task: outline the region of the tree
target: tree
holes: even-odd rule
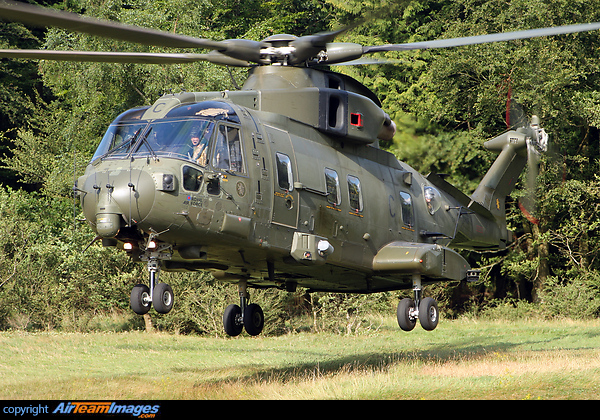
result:
[[[1,234],[0,242],[0,328],[82,328],[94,314],[127,309],[130,286],[140,282],[144,271],[141,265],[132,263],[123,253],[89,244],[94,236],[90,229],[80,224],[75,226],[72,187],[74,178],[81,173],[111,120],[124,110],[144,104],[148,105],[165,92],[182,90],[209,91],[233,88],[228,69],[204,63],[182,66],[85,63],[66,63],[17,61],[8,66],[23,65],[32,70],[31,82],[51,92],[45,100],[20,102],[28,112],[18,112],[20,128],[11,139],[11,154],[4,158],[5,165],[19,174],[25,182],[38,186],[39,193],[31,194],[9,189],[0,191]],[[258,39],[283,31],[297,31],[301,26],[317,32],[325,28],[319,16],[327,13],[327,7],[317,2],[284,1],[267,3],[258,1],[219,1],[206,2],[144,1],[99,3],[85,0],[68,2],[69,10],[128,23],[191,35],[222,39],[251,36]],[[54,49],[162,51],[158,48],[134,45],[51,29],[45,35],[44,48]],[[180,314],[191,315],[191,309],[213,308],[202,300],[202,288],[187,286],[181,296],[189,299],[180,303],[183,310]],[[154,324],[164,328],[186,328],[191,322],[198,331],[209,331],[209,326],[200,322],[197,314],[186,321],[176,317],[163,317]],[[8,69],[6,73],[16,79],[25,71]],[[245,70],[234,70],[234,77],[241,78]],[[194,279],[210,287],[201,275]],[[276,303],[279,299],[275,293],[267,297]],[[183,276],[167,274],[177,281]],[[281,323],[271,323],[274,327],[281,328]],[[291,7],[291,13],[282,13]]]
[[[593,200],[596,181],[598,142],[598,74],[595,64],[598,59],[597,32],[432,51],[426,59],[428,63],[412,85],[397,97],[404,111],[434,126],[437,138],[443,138],[448,130],[458,131],[467,138],[467,142],[481,147],[481,142],[502,130],[508,89],[512,89],[513,97],[529,111],[539,115],[551,138],[558,159],[548,159],[543,163],[540,181],[538,215],[539,225],[532,225],[520,214],[516,204],[510,207],[509,219],[518,236],[531,235],[531,240],[518,243],[531,245],[521,253],[519,247],[512,250],[520,256],[520,266],[528,266],[525,260],[534,260],[533,270],[527,279],[534,301],[545,289],[550,275],[559,275],[561,282],[571,282],[575,273],[562,267],[582,267],[579,261],[554,258],[554,250],[567,255],[576,243],[580,255],[591,255],[595,249],[595,226],[588,222],[594,218],[595,209],[585,205],[588,196]],[[442,12],[436,16],[441,19],[422,26],[444,27],[443,38],[599,20],[600,16],[594,2],[567,3],[562,1],[545,2],[515,1],[511,2],[466,0],[452,3],[440,3]],[[421,169],[446,170],[453,182],[464,185],[463,176],[472,176],[478,172],[487,159],[480,153],[475,153],[464,143],[458,142],[463,155],[445,151],[443,146],[426,138],[429,150],[426,156],[416,153],[420,160],[411,161],[415,154],[407,153],[401,138],[397,152]],[[563,201],[579,201],[578,212],[557,212]],[[567,244],[564,231],[574,232],[573,227],[578,227],[578,239]],[[445,164],[440,155],[447,156],[454,166]],[[455,145],[461,137],[457,133],[452,140]],[[465,171],[466,167],[477,168],[475,172]],[[583,188],[587,195],[577,194]],[[478,175],[470,179],[477,183]],[[518,286],[514,293],[519,294]]]
[[[581,258],[588,262],[595,249],[594,210],[582,203],[576,211],[557,212],[568,200],[582,200],[581,189],[593,200],[597,169],[599,109],[597,32],[584,33],[438,50],[386,53],[385,57],[400,60],[400,65],[345,67],[338,67],[373,89],[398,126],[398,132],[390,148],[399,158],[423,173],[436,172],[448,174],[448,180],[467,193],[473,190],[495,157],[483,149],[482,142],[504,131],[508,94],[523,106],[528,115],[536,113],[551,136],[554,155],[543,161],[539,178],[537,224],[529,223],[516,205],[526,188],[519,188],[508,203],[508,221],[519,238],[509,254],[489,259],[471,255],[470,259],[492,268],[486,290],[494,297],[514,296],[539,302],[551,276],[558,276],[563,284],[581,278],[591,279],[590,275],[581,272]],[[411,42],[586,22],[600,20],[599,12],[594,1],[569,2],[558,0],[549,2],[520,0],[508,2],[492,0],[390,2],[382,7],[396,10],[391,14],[379,14],[376,19],[344,36],[346,40],[372,44]],[[370,12],[370,5],[352,1],[345,5],[332,1],[343,13],[358,15]],[[558,258],[574,253],[578,258]],[[562,270],[566,266],[575,270]]]
[[[400,129],[393,142],[383,145],[420,172],[447,172],[449,181],[467,193],[473,190],[495,157],[481,147],[484,141],[504,130],[507,92],[528,111],[539,114],[556,150],[541,164],[538,212],[539,225],[532,225],[518,210],[517,201],[522,189],[515,192],[508,204],[508,222],[519,238],[510,250],[497,256],[466,255],[476,265],[487,267],[485,282],[470,289],[463,284],[434,291],[456,309],[465,301],[465,293],[484,297],[538,300],[553,315],[574,307],[570,314],[592,315],[598,313],[599,262],[596,256],[600,246],[597,223],[600,96],[598,88],[598,32],[441,50],[381,53],[381,57],[399,60],[401,64],[370,66],[338,66],[334,69],[351,75],[375,92]],[[91,246],[82,258],[80,252],[93,238],[92,230],[79,226],[73,230],[71,189],[74,177],[82,172],[110,121],[125,109],[150,104],[164,92],[233,89],[229,70],[206,63],[187,65],[153,65],[1,61],[3,79],[0,85],[0,128],[6,150],[5,165],[40,190],[35,195],[9,189],[0,190],[1,223],[0,248],[0,327],[5,327],[27,313],[29,324],[41,327],[61,326],[69,319],[85,320],[85,315],[127,307],[127,292],[144,270],[113,250]],[[102,2],[75,0],[53,6],[117,21],[213,39],[246,38],[259,40],[275,33],[309,34],[353,24],[368,15],[366,23],[342,34],[337,40],[372,45],[427,40],[600,20],[600,11],[593,0],[568,1],[424,0],[382,2],[277,0],[273,1],[212,0],[201,2],[165,0],[156,1],[140,0]],[[36,47],[41,36],[45,48],[147,51],[164,50],[56,30],[29,30],[18,24],[3,24],[3,47]],[[197,291],[212,280],[173,275],[173,281],[193,285],[183,294],[182,313],[162,317],[154,323],[161,327],[209,331],[212,327],[191,315],[196,311],[216,319]],[[367,296],[334,298],[323,294],[318,310],[341,309],[347,326],[353,324],[368,304],[379,305],[382,301]],[[264,297],[280,308],[287,303],[275,294]],[[243,80],[245,69],[232,69],[233,79]],[[588,310],[574,304],[576,290]]]

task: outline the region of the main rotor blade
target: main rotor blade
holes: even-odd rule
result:
[[[291,42],[290,45],[297,47],[298,45],[306,43],[313,47],[320,48],[325,48],[328,43],[332,42],[335,38],[341,34],[350,30],[362,24],[362,21],[357,21],[352,24],[342,27],[332,31],[320,32],[315,34],[303,36]]]
[[[403,51],[419,49],[425,49],[446,48],[486,43],[500,42],[504,41],[565,34],[589,31],[600,29],[600,22],[592,22],[594,23],[579,24],[555,27],[542,28],[529,30],[474,36],[410,43],[398,44],[390,44],[378,46],[366,46],[362,49],[364,54],[368,53],[388,51]]]
[[[120,63],[168,64],[186,63],[200,61],[207,61],[215,63],[239,67],[249,67],[248,61],[239,60],[214,52],[207,54],[177,53],[140,53],[118,52],[74,51],[46,50],[36,50],[0,49],[0,58],[7,58],[40,59],[58,61],[97,62]]]
[[[396,59],[374,58],[360,58],[355,60],[350,61],[346,61],[338,63],[334,63],[330,64],[329,62],[324,62],[324,64],[329,65],[344,66],[367,65],[374,65],[395,64],[399,64],[404,61]]]
[[[0,19],[16,21],[40,27],[56,27],[78,32],[147,45],[180,48],[199,48],[222,49],[223,45],[218,41],[192,37],[181,35],[104,20],[88,17],[84,17],[74,13],[54,10],[22,3],[18,3],[7,0],[1,0],[0,5]]]

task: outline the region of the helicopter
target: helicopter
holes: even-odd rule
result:
[[[392,140],[396,126],[373,92],[351,77],[325,69],[326,65],[379,63],[362,57],[377,52],[453,47],[597,30],[600,22],[412,43],[367,46],[333,41],[347,28],[304,36],[278,34],[259,41],[236,39],[220,41],[191,37],[3,0],[0,4],[0,18],[37,26],[49,26],[146,45],[211,50],[207,53],[149,53],[35,50],[0,50],[0,57],[72,61],[146,63],[184,63],[198,61],[249,68],[247,81],[236,91],[168,93],[150,105],[130,109],[117,116],[108,128],[85,171],[75,182],[74,194],[80,201],[86,221],[105,247],[116,247],[147,266],[149,282],[132,287],[129,304],[134,312],[143,316],[153,307],[159,313],[170,312],[176,297],[170,285],[159,281],[160,271],[209,271],[218,280],[238,285],[239,301],[228,306],[223,313],[223,328],[229,336],[261,334],[266,319],[260,305],[250,301],[250,288],[276,288],[292,292],[299,286],[311,292],[368,293],[412,289],[414,297],[398,301],[397,322],[403,331],[411,331],[418,321],[425,330],[435,330],[439,321],[438,303],[422,294],[424,285],[447,281],[477,280],[480,274],[456,250],[499,251],[513,243],[513,233],[507,228],[505,203],[523,169],[547,150],[548,136],[537,117],[486,142],[484,146],[498,156],[471,196],[463,193],[438,174],[423,175],[378,146],[380,140]]]

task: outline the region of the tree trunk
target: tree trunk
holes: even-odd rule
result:
[[[532,225],[532,231],[534,242],[537,242],[537,248],[538,268],[536,276],[533,281],[532,298],[534,303],[539,303],[539,293],[546,281],[550,273],[549,258],[549,243],[545,241],[540,241],[540,237],[543,229],[539,226],[543,224],[540,220],[540,225]]]
[[[143,315],[143,316],[145,324],[145,328],[147,333],[151,333],[155,331],[154,330],[151,317],[150,314],[147,313]]]

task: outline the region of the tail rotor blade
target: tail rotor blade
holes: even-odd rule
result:
[[[527,141],[527,163],[528,167],[527,174],[527,178],[526,195],[519,201],[519,207],[527,219],[532,223],[539,224],[539,220],[535,216],[537,208],[536,204],[537,180],[539,173],[539,166],[541,159],[541,154],[547,152],[548,148],[548,136],[544,129],[539,126],[539,120],[537,116],[532,116],[531,123],[528,130],[530,135]]]
[[[522,127],[526,127],[528,124],[528,120],[525,112],[522,105],[514,99],[510,98],[507,105],[508,116],[507,120],[507,124],[508,128],[513,130]]]

